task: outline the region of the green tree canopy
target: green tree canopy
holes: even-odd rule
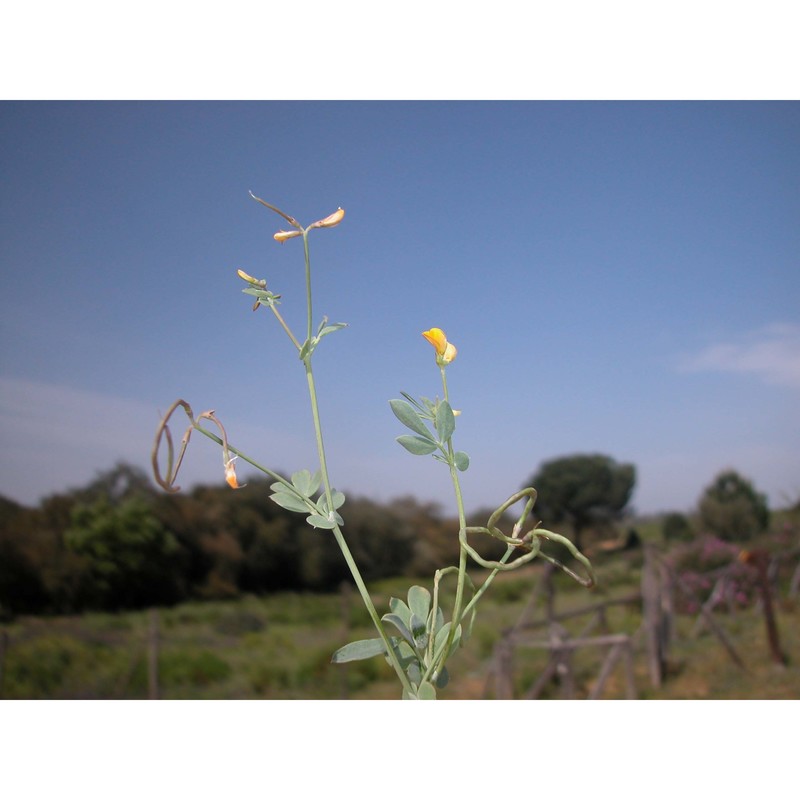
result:
[[[536,515],[548,524],[570,523],[575,543],[580,549],[582,532],[590,525],[615,519],[619,517],[629,502],[635,483],[636,473],[634,464],[619,464],[608,456],[596,454],[584,455],[580,454],[562,457],[543,463],[526,485],[534,487],[538,493]]]
[[[661,529],[663,541],[683,541],[690,540],[693,535],[690,521],[684,514],[676,512],[672,512],[663,517]]]
[[[152,514],[148,506],[142,499],[134,497],[114,506],[105,496],[90,505],[78,505],[72,511],[72,526],[65,532],[65,542],[70,550],[86,560],[86,596],[94,598],[99,605],[109,609],[129,608],[174,602],[179,595],[175,579],[174,563],[178,547],[175,539]]]
[[[701,522],[706,529],[726,541],[745,541],[766,530],[769,522],[769,512],[766,497],[756,491],[751,482],[733,470],[728,470],[719,474],[710,486],[706,488],[699,502],[699,514]]]

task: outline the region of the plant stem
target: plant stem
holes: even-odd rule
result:
[[[467,553],[463,545],[463,539],[465,535],[466,521],[460,483],[454,461],[454,454],[451,438],[448,442],[448,455],[450,467],[451,479],[453,483],[459,519],[459,560],[456,592],[447,644],[443,650],[442,665],[447,657],[458,626],[463,616],[462,608],[467,560]],[[447,383],[445,366],[440,366],[445,401],[449,402],[449,395]]]
[[[228,443],[227,449],[232,453],[253,466],[275,480],[290,487],[293,485],[284,478],[263,465],[257,462],[233,446]],[[223,440],[215,434],[205,429],[199,425],[193,425],[193,429],[196,430],[220,445],[224,446]]]
[[[333,534],[351,573],[370,617],[374,624],[383,643],[390,661],[407,693],[411,695],[416,694],[400,663],[397,653],[381,622],[380,618],[367,589],[366,585],[338,524],[334,523]],[[320,467],[328,509],[333,512],[332,490],[327,467],[317,396],[311,362],[311,353],[304,360],[317,446]],[[312,306],[311,273],[308,243],[308,230],[303,230],[307,303],[307,341],[312,338]]]
[[[299,352],[302,349],[300,344],[285,321],[282,316],[273,303],[271,303],[270,307],[273,313]]]
[[[414,694],[414,690],[409,681],[400,663],[395,649],[386,633],[355,561],[338,524],[334,524],[333,534],[342,553],[368,612],[383,642],[390,660],[405,690],[410,694]],[[322,434],[315,384],[309,356],[305,361],[306,372],[313,417],[319,460],[328,509],[333,509],[331,484],[329,478]]]
[[[313,323],[312,304],[311,274],[309,248],[308,241],[308,231],[304,230],[302,235],[304,248],[307,303],[307,340],[311,340]]]
[[[465,617],[477,603],[485,592],[489,587],[496,576],[501,571],[495,567],[471,599],[464,609],[463,614]],[[505,564],[516,548],[512,546],[508,546],[506,553],[499,559],[500,563]]]

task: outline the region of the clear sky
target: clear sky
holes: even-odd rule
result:
[[[347,214],[340,227],[311,234],[316,316],[349,323],[349,328],[324,340],[315,357],[332,479],[340,489],[382,500],[409,493],[452,507],[447,469],[429,458],[414,458],[393,441],[403,431],[387,405],[401,391],[434,397],[440,390],[438,370],[421,330],[441,326],[459,350],[448,374],[453,406],[461,409],[455,443],[473,459],[462,479],[467,509],[499,504],[547,459],[574,453],[603,453],[638,466],[634,506],[642,512],[692,509],[704,487],[724,468],[738,469],[779,507],[800,496],[800,103],[784,102],[304,102],[0,103],[0,326],[1,494],[31,504],[47,494],[81,485],[121,459],[146,468],[158,416],[179,396],[200,410],[215,409],[235,446],[280,471],[314,467],[315,455],[303,370],[289,342],[267,310],[252,313],[236,268],[266,278],[291,326],[303,329],[305,308],[301,243],[271,240],[282,221],[248,197],[249,189],[307,224],[343,206]],[[223,481],[218,447],[198,435],[187,456],[183,484]]]

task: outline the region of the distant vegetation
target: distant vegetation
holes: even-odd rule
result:
[[[203,487],[172,496],[155,489],[145,473],[122,463],[82,488],[47,498],[36,508],[27,508],[0,497],[0,615],[9,618],[19,614],[72,614],[90,610],[120,610],[172,605],[189,600],[223,600],[247,594],[260,595],[283,591],[330,592],[351,579],[332,537],[308,527],[303,519],[271,502],[265,482],[256,481],[234,494],[227,486]],[[457,519],[445,517],[435,505],[406,497],[384,504],[350,496],[343,514],[351,548],[368,582],[398,576],[430,576],[436,567],[458,561]],[[571,526],[590,549],[597,540],[623,539],[618,529],[633,488],[635,472],[633,465],[619,464],[604,456],[572,456],[545,463],[531,481],[540,490],[536,510],[549,524]],[[665,540],[690,540],[705,532],[737,543],[763,532],[769,516],[764,499],[742,476],[726,471],[709,486],[699,501],[699,513],[691,517],[676,513],[663,517],[654,534]],[[504,547],[489,539],[477,545],[485,557],[499,558]],[[485,524],[485,515],[477,513],[468,524]],[[629,535],[631,527],[639,523],[626,520]]]
[[[49,497],[33,510],[0,497],[0,613],[6,615],[41,613],[75,613],[91,609],[116,610],[172,605],[188,599],[228,599],[244,593],[259,594],[290,590],[329,591],[351,578],[332,537],[309,527],[303,518],[271,502],[266,481],[254,481],[234,494],[225,484],[169,495],[155,489],[144,472],[122,463],[82,489]],[[437,565],[458,561],[457,520],[444,518],[436,506],[405,497],[384,505],[350,496],[346,510],[347,539],[367,581],[398,575],[431,574]],[[500,557],[504,548],[490,540],[479,547],[485,557]]]
[[[579,550],[583,545],[583,533],[594,525],[605,525],[621,518],[630,499],[635,485],[636,472],[633,464],[618,464],[610,457],[598,454],[566,456],[545,462],[525,485],[536,487],[538,494],[537,513],[550,524],[569,523],[572,528],[572,539]]]
[[[356,600],[340,555],[325,532],[311,530],[302,519],[269,501],[266,485],[255,482],[235,494],[227,486],[201,487],[173,496],[155,490],[144,473],[121,464],[81,489],[48,498],[34,509],[0,498],[0,695],[6,698],[259,698],[396,697],[390,668],[380,659],[331,666],[331,654],[348,639],[370,636],[371,621]],[[638,697],[797,697],[799,676],[796,665],[800,646],[795,621],[800,574],[797,562],[800,503],[767,517],[768,529],[763,533],[765,502],[749,481],[725,471],[701,492],[695,513],[671,513],[648,519],[625,516],[625,507],[594,507],[581,531],[600,578],[592,599],[569,581],[557,579],[557,610],[563,613],[611,600],[604,622],[610,632],[629,635],[635,644],[634,676]],[[436,565],[457,560],[457,522],[442,515],[436,506],[405,498],[385,505],[350,497],[344,524],[382,612],[388,595],[403,596],[411,576],[430,576]],[[462,699],[493,696],[492,665],[499,639],[530,613],[542,579],[544,566],[535,562],[530,568],[499,577],[472,634],[477,646],[459,654],[460,667],[449,696]],[[672,642],[664,686],[653,688],[641,636],[644,612],[636,598],[642,584],[643,543],[652,542],[680,577],[682,591],[675,595]],[[783,652],[789,657],[789,668],[777,673],[768,648],[757,570],[741,558],[743,548],[768,555]],[[521,697],[548,666],[546,651],[519,651],[514,662],[513,691]],[[572,664],[579,696],[587,696],[598,675],[600,655],[581,650]],[[713,609],[748,669],[737,667],[717,637],[702,631],[702,608]],[[618,668],[602,696],[623,698],[627,691]],[[584,618],[563,622],[570,636],[585,636]],[[469,524],[484,524],[487,515],[478,511]],[[557,681],[542,696],[560,696]],[[565,506],[560,524],[574,522]],[[614,466],[602,460],[593,461],[594,467]]]

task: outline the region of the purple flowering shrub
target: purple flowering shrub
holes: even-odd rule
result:
[[[757,598],[756,569],[739,561],[740,546],[711,535],[702,535],[693,541],[674,549],[667,560],[680,579],[683,585],[691,594],[679,589],[675,592],[675,608],[678,613],[697,614],[702,606],[716,593],[715,611],[731,611],[748,606]]]

